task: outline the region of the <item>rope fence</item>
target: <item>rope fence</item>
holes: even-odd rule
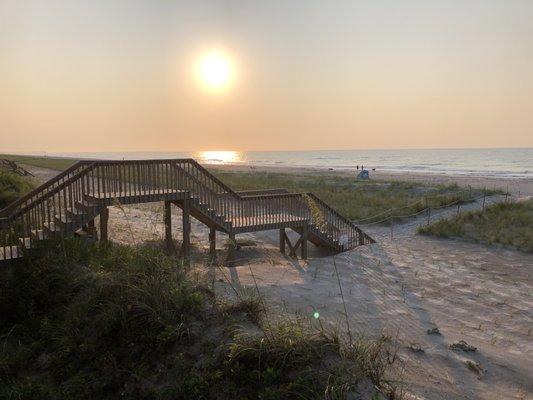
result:
[[[462,205],[469,205],[482,199],[481,210],[484,211],[487,204],[487,198],[499,195],[492,192],[488,195],[486,189],[483,189],[483,194],[479,196],[474,196],[457,199],[451,202],[436,206],[429,206],[428,198],[436,198],[443,195],[437,195],[427,196],[423,199],[420,199],[409,204],[396,208],[392,208],[362,219],[352,221],[362,228],[383,224],[390,221],[390,234],[391,240],[394,236],[394,222],[403,219],[416,217],[424,213],[427,213],[426,225],[430,225],[431,221],[432,211],[446,209],[456,205],[457,207],[456,215],[460,214]],[[395,212],[408,208],[412,208],[425,201],[426,207],[414,213],[406,214],[395,214]],[[508,190],[500,196],[505,196],[502,202],[506,203],[510,201],[515,201]],[[467,191],[471,193],[472,189],[470,188],[451,193],[456,196]],[[373,222],[361,223],[362,222],[375,219],[386,214],[391,214],[386,217]]]

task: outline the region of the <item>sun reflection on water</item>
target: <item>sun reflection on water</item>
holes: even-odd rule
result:
[[[201,151],[195,154],[195,158],[196,158],[201,162],[209,164],[227,164],[238,163],[243,161],[243,155],[241,152],[233,151]]]

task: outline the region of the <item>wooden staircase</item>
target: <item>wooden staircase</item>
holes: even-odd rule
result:
[[[304,236],[304,240],[340,252],[373,242],[371,238],[351,222],[311,193],[289,193],[283,189],[235,192],[193,159],[168,159],[166,160],[80,161],[57,176],[0,211],[0,264],[22,257],[24,249],[30,248],[38,241],[52,237],[85,236],[95,235],[94,221],[97,216],[107,227],[108,207],[113,205],[142,203],[158,201],[177,205],[192,216],[211,228],[212,232],[221,231],[234,238],[235,234],[265,230],[290,228]]]

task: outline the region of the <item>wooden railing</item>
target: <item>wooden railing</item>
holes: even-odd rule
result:
[[[268,229],[277,226],[299,226],[303,223],[309,224],[309,231],[338,250],[345,250],[374,241],[348,220],[311,193],[289,193],[284,189],[257,190],[236,192],[221,181],[193,159],[166,159],[162,160],[81,161],[0,211],[0,260],[14,258],[21,250],[21,241],[25,245],[39,239],[38,232],[45,229],[67,235],[79,227],[72,219],[73,211],[82,206],[87,208],[87,218],[94,218],[101,210],[93,203],[88,203],[89,198],[99,199],[101,208],[119,200],[126,203],[135,203],[161,200],[162,195],[180,193],[191,199],[193,205],[227,231],[248,231]],[[64,229],[57,229],[58,223]]]

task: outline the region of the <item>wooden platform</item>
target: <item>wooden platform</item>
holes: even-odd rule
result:
[[[101,205],[111,205],[115,203],[126,204],[131,204],[162,201],[178,201],[188,197],[189,192],[185,190],[164,188],[158,189],[149,189],[136,192],[118,191],[97,193],[93,193],[85,195],[86,200],[91,203]]]
[[[248,217],[234,218],[231,220],[233,229],[237,233],[260,231],[301,226],[307,222],[307,219],[296,215],[285,213],[276,213],[274,214],[270,214]]]

